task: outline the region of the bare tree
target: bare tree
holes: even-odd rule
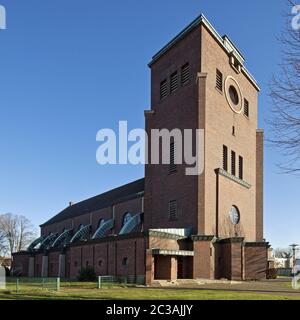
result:
[[[278,248],[274,250],[275,257],[278,258],[283,258],[288,259],[292,258],[293,254],[292,255],[292,250],[289,248]]]
[[[2,254],[2,256],[5,256],[7,250],[5,249],[7,248],[6,243],[6,239],[4,231],[0,229],[0,258]]]
[[[17,252],[26,249],[31,242],[35,239],[36,235],[36,230],[28,219],[23,216],[14,215],[9,213],[7,214],[0,215],[0,237],[2,237],[3,251],[7,252],[11,256],[13,252]]]
[[[271,85],[271,96],[273,104],[271,119],[268,120],[274,137],[268,140],[280,151],[285,158],[284,162],[278,165],[284,173],[300,173],[300,29],[293,28],[292,23],[294,15],[286,14],[286,24],[283,32],[279,39],[282,49],[282,62],[280,65],[280,71],[273,79]],[[292,2],[288,1],[288,9],[290,13]]]

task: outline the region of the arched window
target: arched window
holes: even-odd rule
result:
[[[105,220],[101,218],[98,223],[97,229],[101,227],[105,222]]]
[[[123,219],[123,227],[131,218],[131,214],[128,212],[124,214]]]

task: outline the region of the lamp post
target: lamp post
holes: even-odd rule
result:
[[[296,251],[299,245],[295,244],[291,244],[290,247],[292,248],[293,256],[293,275],[294,277],[294,273],[296,262]]]

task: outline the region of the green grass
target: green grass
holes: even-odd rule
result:
[[[162,289],[130,287],[118,287],[99,289],[95,288],[95,283],[63,282],[60,291],[51,290],[42,288],[36,284],[26,283],[20,285],[20,292],[16,293],[15,288],[15,284],[9,283],[6,290],[0,290],[0,300],[9,300],[13,299],[20,300],[93,300],[97,299],[114,300],[124,299],[127,300],[138,300],[142,299],[147,300],[157,300],[161,299],[172,300],[280,300],[295,299],[300,300],[300,296],[289,296],[282,294],[275,295],[273,294],[247,293],[230,291],[208,290],[168,289]]]

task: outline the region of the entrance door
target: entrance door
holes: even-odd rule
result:
[[[157,280],[170,280],[171,278],[171,258],[170,256],[166,256],[158,255],[154,257],[154,279]]]

